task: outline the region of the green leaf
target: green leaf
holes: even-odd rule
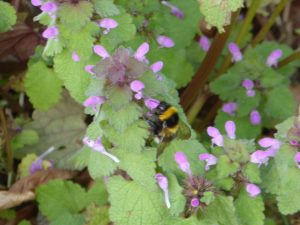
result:
[[[134,36],[136,33],[136,28],[134,24],[132,22],[132,18],[130,14],[125,13],[123,9],[122,9],[120,14],[115,16],[111,16],[110,18],[116,20],[118,24],[119,25],[115,28],[110,30],[108,34],[102,36],[101,39],[101,43],[107,50],[111,50],[115,48],[120,44],[124,42],[129,41],[134,38]]]
[[[248,194],[245,190],[243,190],[235,201],[234,203],[236,208],[236,214],[240,222],[240,224],[247,225],[264,225],[264,221],[265,217],[263,212],[264,210],[264,203],[261,196],[251,197]]]
[[[49,68],[42,62],[39,62],[29,67],[24,82],[26,94],[28,95],[31,102],[36,109],[42,110],[46,111],[47,110],[58,102],[60,98],[60,94],[62,89],[62,83],[60,79],[59,80],[53,70]]]
[[[162,70],[162,73],[175,82],[178,88],[185,86],[192,78],[194,74],[193,66],[187,60],[186,50],[184,49],[166,48],[159,48],[157,44],[155,39],[155,41],[154,41],[150,43],[151,48],[149,54],[148,52],[147,57],[150,61],[154,62],[158,60],[158,59],[163,61],[164,62],[164,66]]]
[[[117,15],[121,12],[119,10],[115,5],[113,0],[93,0],[95,9],[98,14],[103,18],[112,16]]]
[[[215,197],[214,193],[210,191],[207,191],[203,193],[203,197],[201,197],[200,201],[206,204],[207,205],[208,205],[212,202],[214,201]]]
[[[12,142],[12,146],[13,150],[17,150],[24,147],[24,146],[28,145],[32,145],[37,143],[39,139],[38,133],[34,130],[26,129],[28,130],[24,129],[26,130],[22,130],[22,132],[13,137]]]
[[[216,26],[219,32],[224,32],[224,28],[222,28],[230,23],[230,18],[231,12],[235,11],[243,6],[243,1],[241,0],[231,0],[218,2],[209,0],[202,0],[204,1],[200,1],[200,10],[201,12],[204,16],[207,23],[211,26]]]
[[[300,185],[299,181],[300,179],[300,175],[299,170],[296,166],[294,159],[296,152],[294,148],[287,144],[283,144],[277,154],[273,163],[272,161],[263,171],[262,176],[262,185],[266,190],[268,192],[275,194],[278,202],[278,206],[281,213],[286,214],[292,214],[300,210],[300,204],[299,206],[300,196],[299,198]]]
[[[120,158],[120,168],[126,171],[128,174],[135,182],[140,184],[144,186],[144,188],[154,191],[157,190],[157,185],[155,179],[155,171],[156,163],[155,165],[156,155],[156,150],[155,152],[153,148],[152,150],[146,150],[140,153],[134,152],[129,152],[127,151],[125,152],[121,150],[118,155]]]
[[[116,129],[111,126],[108,126],[104,128],[105,132],[104,134],[106,137],[114,146],[123,151],[138,152],[140,152],[145,144],[145,140],[148,136],[148,126],[146,122],[141,120],[138,120],[130,125],[126,130],[122,132],[118,132]]]
[[[73,215],[69,213],[66,213],[54,219],[49,225],[63,225],[61,224],[68,225],[83,225],[85,224],[85,220],[84,215],[80,214],[75,214]]]
[[[104,183],[104,179],[100,179],[100,180],[95,181],[94,185],[91,187],[87,193],[87,202],[90,203],[94,203],[98,205],[98,206],[105,205],[108,203],[108,195],[105,184]]]
[[[252,110],[256,109],[259,106],[261,99],[260,91],[259,93],[257,90],[255,96],[251,97],[250,97],[246,95],[246,91],[243,87],[243,89],[240,94],[239,92],[236,93],[237,99],[236,104],[237,102],[238,107],[237,116],[239,117],[243,117],[243,116],[251,118],[249,116]]]
[[[45,184],[38,187],[36,192],[37,196],[37,200],[39,204],[39,208],[43,214],[51,221],[67,213],[73,214],[81,211],[86,205],[86,193],[84,189],[80,186],[70,181],[57,180],[53,180]]]
[[[18,173],[21,179],[22,178],[23,178],[29,175],[30,174],[29,171],[31,165],[37,158],[38,157],[34,154],[29,154],[24,157],[23,157],[21,162],[18,166]]]
[[[107,94],[106,92],[107,97],[110,101],[111,105],[112,106],[114,110],[119,110],[125,106],[129,104],[129,103],[132,98],[132,93],[129,87],[127,86],[121,87],[115,86],[111,86],[107,88]]]
[[[88,166],[88,170],[90,175],[93,179],[97,179],[102,177],[111,175],[114,171],[116,169],[117,165],[113,160],[97,151],[91,150],[90,155]]]
[[[43,56],[50,57],[52,57],[62,52],[63,48],[63,43],[59,40],[61,39],[59,39],[52,38],[47,40],[47,43],[45,47],[43,52]]]
[[[185,177],[186,175],[179,168],[174,158],[175,153],[180,151],[181,152],[185,153],[189,161],[191,169],[194,174],[203,174],[204,170],[204,163],[198,159],[199,154],[204,153],[207,151],[205,149],[198,141],[194,140],[173,140],[164,150],[164,151],[159,158],[158,162],[161,167],[166,171],[171,173],[178,174]]]
[[[242,170],[243,175],[247,178],[249,182],[254,183],[261,183],[261,181],[259,169],[257,165],[256,164],[248,163]]]
[[[170,199],[171,206],[170,210],[171,214],[176,216],[180,215],[181,212],[183,212],[186,202],[186,200],[182,193],[183,189],[178,183],[176,176],[172,174],[169,174],[168,177],[168,188]]]
[[[93,204],[89,206],[88,206],[86,210],[86,225],[105,225],[109,224],[110,221],[109,216],[108,208],[107,206],[103,206],[99,207]]]
[[[110,211],[110,217],[112,221],[115,225],[146,225],[161,224],[164,219],[166,215],[166,207],[163,203],[163,197],[160,192],[154,191],[150,191],[146,189],[141,185],[133,181],[126,181],[119,177],[113,177],[109,179],[108,186],[108,191],[109,193],[111,206]]]
[[[228,197],[222,196],[218,195],[220,196],[216,196],[215,200],[209,205],[208,205],[204,211],[204,218],[207,219],[212,219],[210,220],[220,223],[218,224],[238,225],[238,223],[237,219],[235,215],[235,208],[233,204],[233,199],[232,197]]]
[[[61,23],[73,30],[78,30],[87,24],[87,23],[91,17],[93,12],[93,7],[91,3],[86,1],[80,1],[75,4],[67,2],[64,3],[60,5],[58,12],[58,16],[60,19]]]
[[[52,17],[46,12],[41,12],[41,13],[33,18],[33,21],[37,22],[35,21],[37,21],[43,25],[47,26],[50,25],[51,21],[52,21]]]
[[[15,9],[8,3],[3,1],[0,1],[0,19],[1,17],[0,24],[0,33],[3,32],[5,32],[11,29],[11,27],[15,24],[17,20],[16,13]]]
[[[223,155],[218,158],[218,162],[216,166],[216,169],[218,174],[218,178],[225,178],[235,173],[239,168],[239,164],[235,162],[231,162],[229,158],[225,155]]]
[[[73,98],[80,103],[82,103],[87,97],[85,94],[88,86],[89,84],[90,79],[87,73],[84,69],[87,63],[82,60],[78,62],[74,62],[72,59],[72,52],[65,50],[61,53],[61,54],[57,55],[54,60],[54,69],[58,77],[61,79]]]
[[[22,220],[19,224],[18,222],[18,225],[31,225],[31,223],[30,222],[26,220]]]
[[[295,111],[296,107],[296,103],[294,99],[292,94],[288,88],[289,87],[282,86],[278,86],[267,93],[267,100],[264,111],[271,117],[274,118],[281,120],[283,120],[293,115]],[[284,107],[280,104],[277,103],[284,102]]]
[[[86,127],[84,120],[83,108],[72,100],[68,95],[64,95],[60,103],[46,112],[36,111],[33,112],[33,121],[26,126],[25,129],[33,129],[39,134],[39,141],[37,144],[23,148],[15,152],[16,158],[21,158],[28,153],[35,153],[39,155],[45,151],[50,147],[53,146],[57,149],[61,149],[51,153],[51,159],[53,159],[58,167],[70,168],[72,164],[70,164],[71,155],[75,153],[77,149],[81,148],[81,143]]]
[[[113,110],[113,108],[108,104],[103,104],[102,109],[106,115],[106,117],[111,125],[117,130],[120,132],[122,132],[130,125],[137,120],[138,120],[141,115],[141,108],[136,104],[132,102],[123,107],[119,110]]]

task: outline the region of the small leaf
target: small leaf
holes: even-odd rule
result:
[[[47,110],[54,105],[59,101],[60,95],[62,88],[62,83],[60,79],[59,80],[53,70],[49,68],[42,62],[37,63],[32,65],[27,72],[25,79],[25,89],[26,93],[29,97],[30,100],[36,109],[43,110]]]
[[[238,170],[239,166],[239,164],[235,162],[230,162],[230,159],[225,155],[223,155],[218,158],[218,162],[216,166],[217,171],[218,175],[218,178],[225,178],[233,174]]]
[[[49,225],[62,225],[60,224],[69,225],[84,225],[85,223],[85,219],[83,215],[81,214],[74,214],[66,213],[54,219]]]
[[[18,150],[18,149],[22,148],[27,145],[32,145],[38,143],[39,138],[38,133],[34,130],[28,129],[24,129],[26,130],[22,130],[22,132],[13,137],[12,142],[12,147],[14,150]]]
[[[176,176],[172,174],[169,174],[168,177],[168,184],[170,199],[171,204],[171,208],[170,210],[172,215],[178,216],[181,212],[183,212],[186,202],[186,200],[182,193],[183,189],[178,183]]]
[[[5,32],[11,29],[11,27],[15,24],[17,20],[16,13],[15,9],[8,3],[3,1],[0,1],[0,19],[1,17],[0,24],[0,33],[3,32]]]
[[[261,181],[259,169],[256,164],[248,163],[243,169],[242,171],[243,175],[247,178],[250,183],[261,183]]]
[[[121,87],[115,86],[111,86],[107,88],[107,97],[110,101],[111,105],[112,106],[114,110],[120,110],[120,109],[128,104],[132,98],[132,93],[129,87],[127,86]]]
[[[93,0],[95,9],[98,14],[103,18],[112,16],[117,15],[121,12],[119,10],[116,6],[113,1],[114,0]]]

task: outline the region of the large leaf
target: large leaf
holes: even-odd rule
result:
[[[0,19],[1,17],[0,24],[0,33],[8,31],[16,22],[17,18],[16,16],[16,12],[14,8],[8,3],[3,1],[0,1]]]

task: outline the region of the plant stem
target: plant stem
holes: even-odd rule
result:
[[[281,217],[284,225],[290,225],[289,221],[285,215],[281,214]]]
[[[200,92],[197,98],[194,103],[190,108],[187,113],[187,119],[190,124],[192,123],[197,116],[200,110],[203,106],[208,96],[208,94]]]
[[[266,35],[269,31],[272,26],[275,22],[277,18],[280,14],[282,10],[283,10],[285,6],[289,1],[290,0],[281,0],[281,1],[277,6],[266,23],[265,23],[263,27],[260,31],[255,37],[252,41],[251,45],[254,47],[255,46],[264,39]]]
[[[6,166],[8,174],[8,182],[7,186],[10,186],[12,177],[13,169],[13,152],[11,146],[10,140],[10,136],[9,134],[6,120],[5,115],[2,108],[0,108],[0,119],[2,127],[4,134],[5,141],[6,155],[7,159],[6,162]]]
[[[298,52],[295,52],[290,55],[284,59],[282,60],[278,63],[278,68],[280,68],[290,63],[291,62],[300,58],[300,51],[296,51]]]
[[[221,34],[217,34],[213,41],[213,42],[200,67],[196,73],[192,80],[184,91],[181,96],[181,105],[182,105],[185,112],[194,101],[198,94],[203,88],[209,76],[213,70],[218,59],[222,51],[229,36],[233,22],[230,25],[225,28],[225,32]],[[238,12],[234,12],[232,15],[232,21],[234,21],[238,15],[239,11]]]
[[[262,0],[257,0],[253,1],[248,11],[244,21],[242,25],[241,29],[238,34],[235,40],[235,42],[238,46],[239,45],[244,37],[247,33],[254,17],[256,13],[256,11],[260,5]],[[224,73],[227,70],[231,63],[231,54],[227,54],[219,70],[218,71],[217,77]]]

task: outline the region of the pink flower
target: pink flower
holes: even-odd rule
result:
[[[199,198],[193,198],[190,203],[191,206],[195,208],[197,208],[199,206],[200,202],[198,199]]]
[[[223,141],[223,136],[222,136],[217,128],[210,126],[207,128],[207,132],[210,137],[212,137],[212,141],[211,139],[212,144],[214,144],[218,146],[223,146],[224,140]]]
[[[185,154],[182,152],[176,152],[174,156],[174,159],[178,165],[180,169],[191,177],[192,177],[192,173],[190,169],[190,165]]]
[[[297,152],[294,157],[294,161],[296,162],[298,168],[300,169],[300,152]]]
[[[246,92],[247,96],[252,97],[254,97],[256,93],[255,90],[246,90]]]
[[[84,101],[83,106],[87,107],[91,107],[95,110],[93,111],[97,111],[97,107],[101,105],[105,102],[105,98],[101,96],[90,96],[89,98]]]
[[[55,26],[50,26],[52,27],[48,27],[42,34],[43,37],[47,39],[56,38],[58,36],[59,32],[58,28]]]
[[[171,12],[171,14],[175,16],[180,19],[183,19],[184,17],[184,13],[175,6],[169,2],[165,1],[161,1],[161,4],[165,5],[166,7],[170,8]]]
[[[100,19],[99,26],[102,28],[106,28],[106,30],[102,33],[107,34],[108,34],[111,28],[112,29],[113,29],[117,27],[118,26],[118,22],[113,19],[109,18],[105,18],[101,20]]]
[[[95,45],[93,48],[94,52],[98,55],[104,59],[111,56],[109,54],[104,47],[100,45]]]
[[[252,125],[259,125],[261,122],[261,118],[260,114],[257,110],[253,110],[252,112],[251,110],[250,117],[250,121]]]
[[[163,67],[163,65],[164,65],[162,61],[158,61],[154,63],[150,66],[150,67],[153,72],[156,73],[160,71]]]
[[[205,170],[209,170],[211,165],[213,165],[217,164],[217,160],[218,161],[216,157],[214,155],[207,153],[203,153],[199,155],[199,160],[204,161],[206,162],[205,169]]]
[[[249,79],[245,79],[242,83],[242,86],[248,90],[249,90],[253,89],[254,85],[254,82],[253,81]]]
[[[203,50],[203,51],[208,52],[209,49],[211,44],[209,39],[205,36],[202,36],[201,39],[200,37],[198,42],[200,46]]]
[[[166,47],[164,48],[170,48],[174,46],[175,45],[172,39],[166,36],[158,36],[157,41],[160,46],[160,48]]]
[[[38,157],[36,159],[30,166],[29,171],[31,175],[35,173],[36,171],[43,170],[43,158],[44,158],[55,150],[57,149],[52,146],[43,153]],[[53,166],[51,163],[51,167]]]
[[[95,141],[92,140],[87,137],[84,137],[83,139],[83,143],[95,151],[99,152],[104,155],[108,157],[114,161],[114,162],[119,163],[120,161],[117,157],[107,152],[101,142],[101,138],[99,138]]]
[[[135,80],[131,82],[130,85],[131,90],[135,92],[138,92],[144,89],[145,86],[144,85],[141,81],[137,80]]]
[[[229,103],[225,103],[222,108],[222,111],[228,114],[229,115],[233,116],[235,111],[238,109],[236,108],[238,108],[236,103],[234,102],[227,102]]]
[[[274,157],[279,149],[281,145],[281,142],[279,140],[272,138],[267,137],[265,138],[260,139],[258,143],[261,147],[265,148],[269,148],[266,150],[269,152],[270,156]]]
[[[75,63],[76,62],[80,61],[80,59],[79,55],[75,52],[73,52],[72,55],[72,59]]]
[[[282,55],[282,51],[279,49],[277,49],[272,52],[270,54],[267,59],[266,64],[267,66],[272,67],[272,66],[277,67],[278,61],[280,57],[281,59]]]
[[[156,108],[157,108],[157,107],[160,103],[161,102],[155,99],[149,98],[144,101],[145,105],[148,109],[152,110]]]
[[[230,52],[232,56],[232,60],[233,62],[237,62],[242,60],[243,56],[238,45],[232,42],[230,43],[229,43],[228,47]]]
[[[157,182],[160,188],[163,190],[165,199],[165,203],[167,207],[168,208],[172,207],[171,206],[169,198],[168,187],[168,181],[167,177],[160,173],[157,173],[155,176]]]
[[[261,193],[261,192],[260,188],[256,185],[251,183],[247,183],[246,186],[246,190],[248,193],[250,197],[254,197]]]
[[[143,98],[143,96],[142,92],[138,92],[134,95],[135,99],[139,100]]]
[[[42,1],[40,0],[31,0],[31,4],[34,6],[38,6],[42,5]]]
[[[261,150],[258,150],[254,152],[250,155],[250,162],[257,164],[259,168],[262,164],[267,165],[268,163],[269,158],[270,156],[270,152],[265,151]]]
[[[236,137],[235,133],[236,129],[235,123],[232,121],[227,121],[225,124],[225,128],[227,135],[230,139],[235,139]]]
[[[43,4],[42,3],[41,10],[48,13],[52,13],[56,12],[58,8],[56,3],[54,2],[47,2]]]
[[[299,142],[296,140],[290,140],[290,142],[289,143],[293,146],[299,146]]]
[[[146,42],[145,42],[139,46],[134,55],[134,56],[138,61],[145,62],[147,63],[148,61],[145,56],[148,53],[149,49],[149,44]]]
[[[94,65],[86,65],[85,67],[85,71],[93,75],[95,74],[92,70],[94,67]]]

